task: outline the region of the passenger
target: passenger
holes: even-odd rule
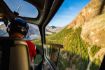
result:
[[[8,32],[10,37],[12,38],[23,39],[26,35],[28,33],[29,25],[28,26],[27,22],[20,18],[16,18],[12,21],[11,22],[8,26],[7,28],[7,32]],[[26,42],[28,46],[29,50],[29,53],[32,64],[33,62],[33,61],[36,55],[36,48],[35,44],[28,40]]]

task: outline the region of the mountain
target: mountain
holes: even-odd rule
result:
[[[105,0],[90,0],[90,3],[86,5],[83,9],[73,21],[67,26],[62,30],[59,32],[55,34],[53,34],[50,36],[48,36],[46,41],[47,43],[62,44],[64,47],[61,52],[61,57],[60,55],[61,60],[59,60],[59,61],[64,64],[62,65],[61,63],[59,67],[62,68],[59,70],[67,70],[65,69],[71,70],[69,69],[73,70],[72,67],[75,67],[76,70],[99,70],[100,65],[102,61],[103,57],[105,53],[103,50],[105,49],[105,18],[104,20],[105,16]]]
[[[84,41],[89,43],[90,44],[96,45],[100,47],[105,48],[105,14],[100,14],[102,15],[99,15],[87,22],[85,22],[87,23],[83,25],[82,28],[81,36]]]
[[[49,34],[47,35],[60,32],[63,28],[63,27],[51,26],[47,26],[45,30],[46,32],[46,34]]]
[[[105,5],[105,0],[91,0],[89,4],[83,8],[83,9],[73,21],[69,24],[67,28],[73,28],[82,26],[84,24],[86,24],[84,23],[95,17],[104,13],[105,12],[104,3]]]

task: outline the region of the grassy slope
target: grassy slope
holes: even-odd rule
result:
[[[61,59],[64,64],[62,65],[64,65],[70,66],[70,62],[71,64],[75,64],[77,69],[78,70],[85,70],[89,61],[88,54],[87,47],[89,47],[89,45],[83,42],[80,36],[81,32],[81,28],[78,28],[74,30],[75,29],[68,29],[64,28],[62,31],[56,34],[54,34],[51,36],[47,37],[47,43],[51,42],[56,43],[63,44],[64,46],[64,52],[65,50],[68,54],[66,57],[65,55],[66,59],[65,59],[62,57]],[[94,64],[92,70],[97,70],[97,65]],[[94,49],[93,54],[95,51]],[[64,70],[64,68],[61,69]],[[63,53],[62,56],[64,55]],[[68,61],[69,59],[69,63]],[[67,66],[63,66],[65,67]]]

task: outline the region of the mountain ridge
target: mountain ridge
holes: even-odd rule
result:
[[[69,24],[67,28],[69,29],[70,28],[75,28],[80,27],[86,23],[86,22],[95,17],[98,15],[100,15],[104,13],[105,11],[104,5],[105,1],[105,0],[91,0],[82,10],[74,20]]]

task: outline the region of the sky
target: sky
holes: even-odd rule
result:
[[[56,14],[50,22],[49,25],[52,26],[52,25],[56,26],[63,27],[69,24],[70,24],[71,20],[72,22],[74,18],[75,20],[75,18],[84,7],[88,4],[90,0],[64,0],[64,2]]]
[[[53,18],[49,23],[48,25],[50,26],[54,26],[63,27],[69,24],[70,24],[70,23],[74,18],[75,20],[75,18],[84,7],[88,4],[90,0],[64,0],[64,1],[62,5],[57,12]],[[24,0],[5,0],[5,1],[9,6],[12,10],[13,12],[14,10],[19,12],[20,14],[20,15],[24,16],[33,17],[37,17],[38,13],[37,9],[32,6],[32,5],[28,3],[23,1]],[[35,13],[37,14],[34,14]]]

